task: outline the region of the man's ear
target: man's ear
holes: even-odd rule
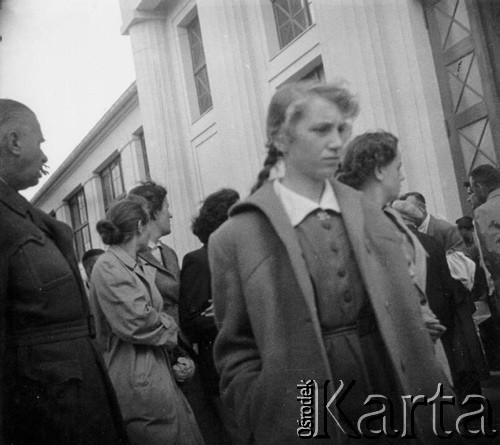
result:
[[[6,147],[7,151],[15,156],[19,156],[21,153],[19,139],[19,135],[17,131],[11,131],[7,136],[7,142]]]
[[[375,178],[379,181],[382,181],[384,176],[382,171],[382,167],[378,166],[374,168],[374,174]]]

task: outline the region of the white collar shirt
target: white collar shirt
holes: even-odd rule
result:
[[[324,210],[330,210],[341,214],[340,208],[331,183],[327,180],[325,180],[325,186],[319,203],[318,203],[295,192],[285,186],[277,179],[273,181],[274,191],[280,199],[291,222],[293,227],[298,226],[310,213],[319,209]]]
[[[427,214],[426,218],[424,220],[418,228],[418,232],[419,231],[423,233],[427,233],[430,219],[430,214]]]
[[[161,244],[160,242],[154,243],[150,240],[148,243],[148,247],[149,247],[151,253],[159,263],[163,264],[163,261],[161,253]]]

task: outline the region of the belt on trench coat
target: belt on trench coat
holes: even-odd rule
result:
[[[86,320],[83,319],[68,323],[60,323],[15,331],[12,339],[16,347],[31,346],[52,343],[86,337],[95,338],[95,327],[93,315],[89,315]]]

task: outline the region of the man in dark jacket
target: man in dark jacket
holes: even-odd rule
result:
[[[20,102],[0,98],[0,283],[0,307],[1,327],[0,362],[2,374],[2,444],[72,444],[123,444],[128,443],[114,392],[101,359],[92,341],[93,325],[73,248],[71,228],[35,208],[17,192],[37,184],[43,173],[47,158],[40,147],[44,139],[35,114]]]

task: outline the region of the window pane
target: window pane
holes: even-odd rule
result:
[[[295,15],[296,14],[302,10],[304,6],[303,3],[303,1],[299,0],[289,0],[290,7],[290,11],[291,15]]]
[[[110,171],[107,169],[102,172],[101,179],[103,195],[105,209],[107,210],[108,206],[112,202],[113,198],[112,193],[112,187],[111,182]]]
[[[146,145],[144,132],[142,131],[139,135],[140,142],[141,146],[141,150],[143,158],[145,171],[146,180],[150,180],[151,179],[149,163],[147,152],[147,148]]]
[[[208,81],[208,75],[206,67],[196,74],[195,79],[198,98],[199,103],[200,113],[203,113],[212,107],[212,103],[209,84]]]
[[[88,224],[82,228],[83,238],[84,243],[83,241],[85,251],[90,249],[91,248],[92,248],[90,236],[90,233]]]
[[[205,59],[203,45],[201,35],[201,31],[198,18],[195,18],[188,26],[188,35],[191,52],[192,61],[193,65],[193,69],[196,71],[205,64]]]
[[[73,228],[77,228],[79,225],[79,221],[78,208],[77,203],[75,197],[72,197],[69,202],[70,213],[71,219],[71,224]]]
[[[289,22],[282,27],[280,31],[281,37],[281,46],[284,47],[294,39],[294,35],[293,31],[292,24],[293,23]]]
[[[113,195],[113,199],[114,199],[119,196],[123,193],[123,188],[121,172],[121,168],[119,163],[118,163],[113,166],[112,171]]]
[[[187,27],[193,69],[194,81],[198,101],[199,113],[202,114],[212,107],[212,102],[206,62],[204,53],[201,29],[198,17],[195,17]]]
[[[280,42],[281,49],[301,34],[311,25],[310,15],[308,2],[305,0],[273,0],[273,7],[276,25]]]
[[[78,193],[77,197],[78,197],[80,224],[87,223],[88,219],[85,196],[83,190],[82,191]]]
[[[84,252],[84,246],[83,242],[82,233],[78,231],[74,233],[74,236],[75,246],[77,253],[77,257],[79,260],[82,256]]]

